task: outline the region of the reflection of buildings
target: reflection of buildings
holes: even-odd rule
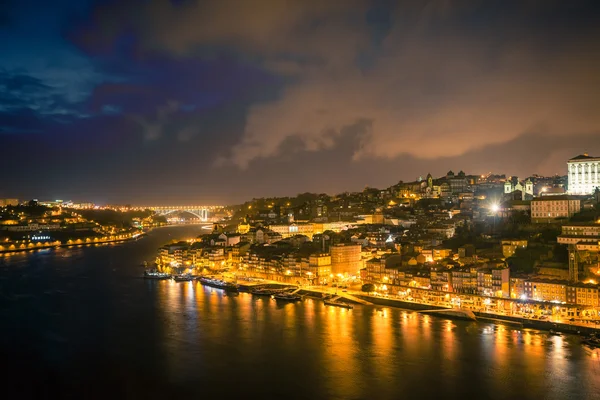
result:
[[[570,159],[567,163],[568,167],[568,185],[569,193],[579,195],[583,195],[592,194],[597,187],[600,187],[600,157],[591,157],[586,153]]]

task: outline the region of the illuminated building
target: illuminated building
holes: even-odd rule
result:
[[[570,194],[581,195],[585,195],[592,194],[597,187],[600,187],[600,157],[591,157],[586,153],[582,154],[567,161],[568,171],[568,191]]]
[[[572,224],[563,225],[561,235],[558,235],[557,242],[561,244],[576,245],[578,250],[598,250],[598,245],[600,242],[600,224],[586,223],[570,223]]]
[[[517,248],[521,248],[523,249],[527,248],[528,242],[527,240],[516,240],[512,239],[514,240],[501,240],[503,256],[506,258],[510,257],[515,254]]]
[[[318,278],[319,282],[323,282],[327,281],[332,273],[331,266],[331,255],[327,254],[314,254],[309,256],[309,271],[306,273]]]
[[[525,277],[510,277],[509,281],[510,291],[510,297],[514,299],[526,299],[527,295],[525,291],[525,283],[528,279]]]
[[[598,307],[599,303],[599,294],[598,285],[594,284],[578,283],[576,284],[568,285],[567,292],[567,302],[571,304],[575,304],[585,306]]]
[[[239,223],[237,228],[237,232],[241,234],[245,234],[249,232],[250,230],[250,226],[246,219],[243,220],[243,221]]]
[[[511,194],[517,192],[521,192],[521,200],[526,200],[532,198],[534,194],[534,185],[530,178],[523,182],[520,182],[518,178],[512,177],[504,182],[504,194]]]
[[[451,269],[452,277],[452,283],[454,291],[458,293],[473,294],[477,293],[477,266],[465,266],[467,267],[455,268]]]
[[[430,274],[430,283],[433,290],[437,291],[452,292],[452,271],[445,267],[437,265],[431,267]]]
[[[330,247],[331,261],[331,270],[334,275],[340,274],[345,275],[357,275],[362,266],[361,252],[362,246],[359,244],[337,244]]]
[[[454,224],[441,224],[437,225],[431,226],[427,228],[426,229],[427,232],[438,237],[441,237],[447,239],[452,238],[455,234],[455,228]]]
[[[19,205],[19,200],[17,199],[0,199],[0,207],[12,206],[16,206]]]
[[[533,223],[542,223],[551,222],[557,219],[567,219],[580,212],[581,208],[581,204],[580,200],[569,196],[549,196],[537,198],[531,201],[531,218]]]
[[[297,235],[303,235],[312,238],[314,231],[314,227],[312,223],[293,223],[288,225],[270,225],[269,228],[272,231],[280,234],[282,238],[286,238]]]
[[[500,267],[491,269],[492,277],[492,295],[496,297],[510,297],[510,269],[507,267]]]
[[[535,279],[526,280],[524,287],[527,298],[539,301],[548,301],[567,302],[567,287],[568,285],[566,281]]]

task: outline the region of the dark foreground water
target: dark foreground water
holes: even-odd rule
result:
[[[159,228],[140,241],[118,245],[51,250],[0,257],[0,398],[183,398],[288,399],[600,399],[600,353],[580,345],[577,336],[559,337],[500,325],[451,321],[388,308],[359,306],[349,310],[326,307],[320,302],[308,299],[301,303],[283,305],[247,294],[231,295],[190,282],[144,281],[140,262],[152,259],[158,246],[170,240],[199,233],[200,227]]]

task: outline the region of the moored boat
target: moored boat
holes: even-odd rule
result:
[[[329,300],[324,300],[324,304],[326,305],[339,307],[348,309],[352,309],[353,307],[352,305],[345,302],[341,302]]]
[[[206,277],[202,277],[198,279],[202,284],[207,286],[225,290],[232,291],[238,291],[238,285],[234,283],[225,281],[218,279],[208,278]]]
[[[600,347],[600,338],[599,338],[594,334],[592,334],[582,339],[582,343],[587,345],[591,347]]]
[[[275,300],[286,301],[288,301],[293,302],[302,300],[302,297],[299,295],[291,293],[277,293],[272,296]]]
[[[169,279],[172,277],[168,274],[155,271],[153,272],[149,271],[145,271],[144,276],[145,279],[149,279],[162,280]]]
[[[266,288],[256,288],[252,290],[249,292],[253,295],[260,296],[271,296],[277,293],[279,293],[275,290]]]
[[[177,275],[173,276],[173,279],[178,282],[189,281],[193,280],[195,278],[190,274],[180,274],[182,275]]]

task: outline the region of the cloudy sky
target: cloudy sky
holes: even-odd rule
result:
[[[598,1],[520,0],[428,0],[416,1],[368,0],[192,0],[68,1],[0,0],[0,166],[3,170],[0,197],[13,197],[138,204],[231,203],[254,197],[295,194],[306,191],[333,193],[373,186],[382,187],[428,174],[441,175],[450,169],[470,173],[496,172],[525,177],[531,174],[565,174],[567,158],[586,152],[600,155],[600,5]]]

